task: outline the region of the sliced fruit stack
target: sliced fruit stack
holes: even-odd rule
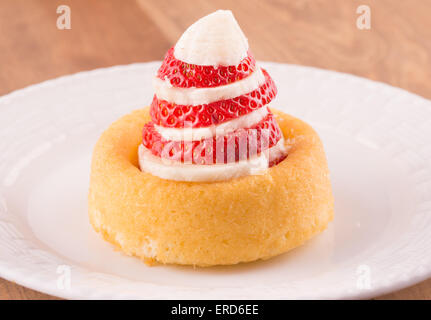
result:
[[[189,28],[174,47],[168,51],[154,81],[155,93],[150,109],[151,121],[144,126],[142,143],[144,150],[140,150],[140,159],[141,169],[160,176],[147,161],[158,161],[166,166],[176,166],[181,169],[185,165],[203,166],[218,165],[230,165],[264,157],[267,162],[267,167],[277,164],[286,156],[282,134],[276,121],[268,106],[277,94],[277,89],[274,82],[266,70],[260,68],[248,48],[248,43],[230,11],[218,11],[201,19]],[[142,156],[141,152],[153,154],[152,158]],[[223,65],[227,61],[239,62],[232,65]],[[236,44],[226,42],[237,39]],[[212,61],[211,65],[203,64]]]

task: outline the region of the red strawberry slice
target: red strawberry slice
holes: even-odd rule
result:
[[[186,163],[202,164],[229,163],[249,158],[275,145],[280,139],[282,135],[281,131],[272,113],[269,113],[264,119],[254,126],[246,129],[240,129],[222,136],[218,136],[197,141],[175,141],[165,140],[156,130],[153,122],[149,122],[144,126],[143,135],[143,145],[152,152],[155,156]]]
[[[213,66],[204,66],[189,64],[175,58],[174,53],[174,48],[172,47],[167,53],[161,66],[156,76],[163,80],[167,79],[175,87],[180,87],[184,88],[195,87],[199,88],[206,87],[215,87],[228,84],[242,79],[250,75],[256,68],[256,62],[250,52],[248,52],[248,56],[241,61],[237,66],[218,66],[217,68]]]
[[[230,99],[217,101],[212,103],[194,106],[188,105],[177,105],[164,100],[159,100],[155,95],[151,105],[150,113],[153,122],[157,125],[176,128],[191,127],[195,128],[204,127],[215,125],[234,119],[258,109],[269,103],[277,95],[277,89],[274,82],[265,69],[262,69],[266,80],[259,88],[249,93]]]
[[[279,157],[269,161],[268,167],[271,167],[276,165],[284,160],[287,156],[287,154],[282,154],[284,155],[280,156]]]

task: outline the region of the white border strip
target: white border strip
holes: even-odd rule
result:
[[[182,105],[195,105],[206,104],[221,100],[231,99],[241,95],[246,94],[260,87],[265,81],[265,77],[259,66],[255,71],[247,77],[241,80],[229,84],[216,87],[206,88],[181,88],[173,87],[171,83],[167,79],[163,80],[157,77],[153,77],[153,84],[156,95],[158,99],[169,101],[169,102]]]
[[[172,141],[192,141],[210,138],[216,135],[225,135],[230,132],[243,128],[249,128],[258,123],[268,115],[268,104],[262,107],[238,118],[216,125],[200,128],[168,128],[157,125],[155,125],[155,129],[164,139]]]

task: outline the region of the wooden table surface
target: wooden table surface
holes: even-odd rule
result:
[[[431,99],[431,0],[237,0],[233,1],[195,0],[182,1],[174,0],[0,0],[0,95],[48,79],[80,71],[115,65],[156,60],[160,60],[169,47],[173,45],[186,27],[200,17],[217,9],[231,9],[248,37],[251,48],[257,59],[307,65],[350,73],[403,88]],[[0,299],[50,299],[54,298],[18,285],[0,278]],[[431,278],[417,285],[379,298],[388,299],[431,299]],[[356,27],[357,7],[364,4],[371,8],[371,30],[361,30]],[[57,30],[57,7],[64,4],[71,8],[71,30]]]

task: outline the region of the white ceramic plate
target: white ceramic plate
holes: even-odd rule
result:
[[[329,161],[336,204],[335,219],[326,231],[302,247],[270,260],[234,266],[201,269],[173,266],[148,267],[137,259],[125,256],[103,241],[90,227],[87,216],[87,195],[90,159],[93,146],[101,132],[114,120],[132,110],[149,104],[152,97],[151,78],[160,62],[156,62],[109,68],[81,73],[38,84],[0,98],[0,276],[37,290],[65,298],[226,298],[274,299],[295,298],[363,298],[375,296],[413,284],[430,277],[431,271],[431,102],[415,95],[386,85],[344,74],[304,67],[271,63],[263,63],[278,84],[279,94],[273,106],[310,122],[317,130],[323,139]]]

